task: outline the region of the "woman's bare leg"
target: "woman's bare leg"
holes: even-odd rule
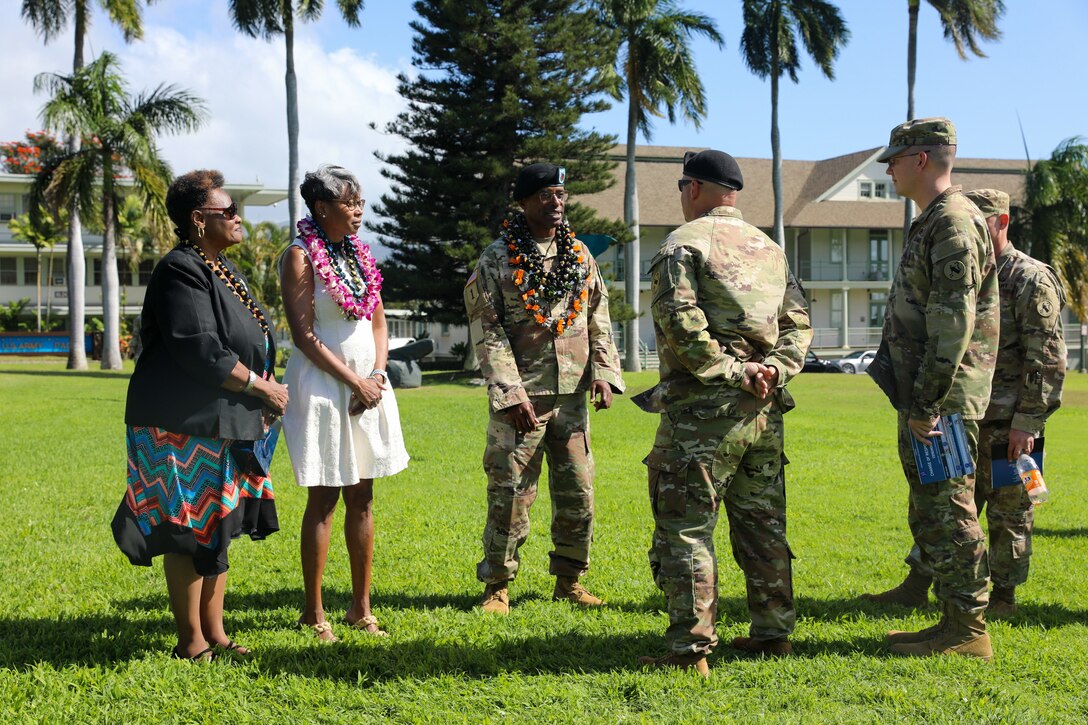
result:
[[[209,646],[201,627],[201,578],[195,571],[191,557],[177,554],[164,554],[164,569],[171,609],[175,620],[178,637],[178,643],[175,651],[179,656],[194,657]]]
[[[343,490],[345,505],[345,538],[348,550],[352,582],[352,603],[346,614],[348,622],[354,622],[364,617],[371,616],[370,595],[374,537],[374,524],[372,511],[373,495],[373,482],[369,479],[362,479],[359,483]],[[379,628],[372,624],[368,629],[374,631]]]
[[[301,622],[312,625],[325,621],[321,589],[324,569],[326,564],[333,516],[340,493],[339,488],[329,487],[310,487],[308,491],[308,499],[301,526],[301,560],[303,573],[305,596],[305,603]],[[333,639],[330,631],[327,636],[321,635],[325,639]]]

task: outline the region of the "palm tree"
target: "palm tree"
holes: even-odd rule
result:
[[[69,354],[67,369],[83,370],[87,368],[84,344],[85,266],[80,210],[73,205],[68,211],[67,270]],[[65,30],[70,20],[74,25],[73,74],[83,68],[84,44],[93,6],[92,0],[22,0],[21,14],[35,29],[47,44]],[[120,28],[126,43],[142,37],[142,18],[139,0],[98,0],[111,21]],[[82,139],[76,134],[66,140],[69,153],[79,152]]]
[[[1081,137],[1064,140],[1052,153],[1051,158],[1037,162],[1026,177],[1024,202],[1019,227],[1015,236],[1032,256],[1052,266],[1065,288],[1071,309],[1082,321],[1088,318],[1088,146]]]
[[[290,223],[292,231],[300,216],[301,204],[299,185],[298,139],[299,133],[297,81],[294,62],[294,25],[296,16],[303,21],[313,21],[319,18],[324,6],[323,0],[230,0],[230,11],[234,25],[240,31],[251,37],[262,37],[266,39],[282,34],[285,40],[287,117],[289,162],[288,195]],[[350,27],[360,26],[360,15],[364,6],[364,0],[336,0],[341,14]]]
[[[961,60],[968,60],[967,50],[978,57],[986,57],[979,44],[980,40],[998,40],[1002,35],[996,24],[1005,11],[1003,0],[926,0],[938,12],[945,38],[953,42]],[[909,22],[907,58],[907,109],[906,120],[912,120],[915,116],[914,91],[915,87],[917,56],[917,27],[921,0],[907,0]],[[913,202],[907,198],[905,202],[904,239],[909,232],[909,228],[914,215]]]
[[[294,238],[293,228],[276,224],[270,221],[255,223],[243,220],[246,242],[232,250],[231,258],[246,276],[260,304],[264,307],[267,317],[275,329],[284,329],[286,320],[279,282],[278,265],[280,257]]]
[[[626,246],[625,275],[626,297],[635,316],[626,323],[624,369],[633,372],[639,371],[638,328],[640,272],[640,245],[636,167],[636,144],[639,131],[647,141],[651,138],[653,117],[664,117],[675,124],[678,112],[698,128],[706,111],[705,93],[688,43],[694,35],[703,35],[721,47],[725,44],[712,19],[705,15],[680,9],[673,0],[598,0],[603,23],[615,29],[619,42],[616,64],[617,72],[615,96],[620,100],[626,92],[628,107],[624,209],[624,221],[633,238]]]
[[[796,33],[800,34],[804,48],[827,78],[834,79],[833,62],[851,35],[837,7],[824,0],[743,0],[744,29],[741,41],[742,54],[748,68],[760,78],[771,78],[771,139],[773,164],[772,179],[775,205],[774,220],[774,239],[781,247],[785,246],[782,182],[782,159],[778,126],[778,80],[786,73],[797,84],[801,60],[798,50]]]
[[[116,57],[105,52],[97,60],[69,76],[47,73],[35,77],[35,90],[51,94],[40,116],[46,127],[88,140],[79,150],[53,158],[37,176],[31,190],[31,214],[34,219],[46,198],[59,205],[77,205],[83,214],[92,213],[97,198],[100,202],[103,230],[102,273],[103,320],[105,330],[102,369],[121,369],[119,317],[120,310],[116,248],[117,213],[123,199],[118,179],[131,175],[132,185],[153,224],[165,224],[165,194],[171,173],[154,142],[156,134],[192,131],[200,127],[205,115],[202,99],[170,85],[160,85],[151,92],[130,97]]]
[[[15,217],[9,223],[14,239],[28,242],[34,246],[36,253],[36,331],[40,333],[42,329],[41,302],[42,252],[46,249],[51,250],[66,239],[66,225],[62,211],[55,214],[44,209],[35,224],[28,213]]]

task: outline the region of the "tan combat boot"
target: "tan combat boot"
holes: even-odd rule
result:
[[[892,645],[890,650],[902,655],[923,657],[950,654],[974,657],[989,661],[993,655],[991,641],[986,629],[983,613],[968,613],[947,604],[947,615],[946,626],[926,640],[915,642],[900,642]]]
[[[921,642],[927,640],[941,632],[948,625],[949,619],[949,604],[944,603],[942,615],[936,624],[930,626],[918,631],[907,631],[895,630],[889,631],[886,635],[886,641],[891,644],[914,643]]]
[[[896,604],[909,607],[918,608],[927,607],[929,603],[928,591],[932,583],[932,578],[918,573],[911,569],[902,583],[887,591],[875,594],[867,593],[860,595],[861,599],[880,604]]]
[[[1015,596],[1015,586],[1011,587],[1002,587],[995,585],[992,590],[989,603],[986,612],[987,618],[994,620],[1003,619],[1015,615],[1018,609]]]
[[[788,656],[793,654],[792,646],[788,639],[774,639],[766,640],[747,637],[735,637],[731,642],[731,647],[748,653],[775,657]]]
[[[689,654],[669,653],[658,657],[646,656],[639,657],[639,663],[658,669],[675,668],[683,670],[693,669],[705,678],[709,676],[709,668],[705,656],[696,654]]]
[[[480,607],[484,612],[505,615],[509,614],[509,602],[508,585],[505,581],[493,584],[488,584],[485,589],[484,595],[480,604]]]
[[[567,601],[583,607],[596,607],[603,606],[604,602],[587,591],[579,582],[577,577],[557,577],[553,595],[553,601]]]

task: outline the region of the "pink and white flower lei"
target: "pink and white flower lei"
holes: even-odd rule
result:
[[[325,285],[330,296],[341,308],[347,318],[357,320],[362,318],[371,319],[373,312],[380,301],[380,292],[383,279],[368,246],[361,241],[357,235],[348,235],[347,240],[351,244],[363,273],[366,288],[362,297],[356,296],[349,286],[338,275],[331,262],[324,238],[311,216],[307,216],[296,222],[299,235],[305,245],[318,276]]]

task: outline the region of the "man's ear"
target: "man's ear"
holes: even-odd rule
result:
[[[1003,230],[1009,227],[1010,221],[1010,216],[1007,214],[998,214],[998,228]]]

